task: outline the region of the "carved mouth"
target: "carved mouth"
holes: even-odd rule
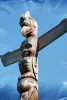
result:
[[[26,57],[28,54],[27,50],[26,52],[25,50],[22,55],[24,57]]]
[[[31,51],[24,51],[22,54],[23,57],[31,56]]]

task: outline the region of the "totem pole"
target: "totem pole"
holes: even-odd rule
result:
[[[19,68],[21,75],[18,79],[17,89],[20,94],[20,100],[38,100],[38,71],[37,56],[37,39],[38,41],[37,34],[37,30],[38,30],[36,21],[30,16],[30,12],[27,12],[23,15],[21,15],[20,22],[21,30],[21,34],[22,32],[23,36],[27,38],[27,39],[24,44],[22,41],[21,48],[20,46],[22,53],[22,58],[19,62]]]
[[[21,15],[20,21],[21,31],[21,33],[27,38],[21,43],[21,47],[11,52],[7,52],[6,54],[2,55],[0,55],[1,60],[4,66],[6,67],[17,62],[19,62],[19,68],[21,75],[22,76],[19,76],[17,85],[17,89],[20,94],[20,100],[38,100],[38,64],[37,60],[38,52],[42,50],[43,48],[47,46],[51,43],[57,39],[61,36],[65,34],[67,31],[67,18],[63,19],[59,24],[44,34],[38,38],[37,37],[37,33],[38,29],[37,22],[30,16],[30,12],[26,12],[25,14]]]

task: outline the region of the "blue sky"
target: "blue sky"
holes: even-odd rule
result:
[[[24,0],[0,0],[0,54],[3,54],[9,51],[12,51],[20,47],[21,42],[25,39],[21,34],[20,32],[20,28],[19,24],[20,16],[21,14],[27,12],[25,11],[30,11],[32,16],[33,17],[37,20],[39,29],[38,30],[38,37],[40,36],[58,24],[62,19],[67,18],[67,1],[61,0]],[[42,50],[39,53],[38,59],[39,75],[39,100],[66,100],[67,94],[66,95],[67,89],[67,33],[61,37]],[[14,98],[10,99],[11,100],[18,100],[19,96],[19,95],[16,90],[17,80],[17,79],[20,74],[18,68],[18,63],[11,65],[6,68],[2,66],[1,60],[0,62],[0,94],[1,100],[5,100],[6,99],[4,98],[8,98],[6,100],[9,100],[10,97],[10,95],[15,95]],[[9,96],[7,95],[8,93],[9,91]],[[62,99],[63,98],[65,99]]]

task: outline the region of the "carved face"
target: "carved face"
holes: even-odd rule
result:
[[[25,14],[21,16],[20,20],[21,32],[24,36],[28,37],[29,36],[33,36],[37,37],[38,26],[36,20],[35,22],[35,18],[34,20],[30,15],[31,14],[26,12]]]
[[[37,38],[33,37],[29,37],[26,41],[22,42],[21,47],[22,53],[22,57],[31,57],[31,56],[35,57],[37,54],[36,50],[37,52]]]

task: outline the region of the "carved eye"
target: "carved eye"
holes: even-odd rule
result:
[[[21,16],[20,21],[19,23],[22,28],[23,26],[24,18],[22,17]]]
[[[33,46],[29,43],[28,42],[25,46],[26,49],[27,47],[27,49],[32,47]]]

